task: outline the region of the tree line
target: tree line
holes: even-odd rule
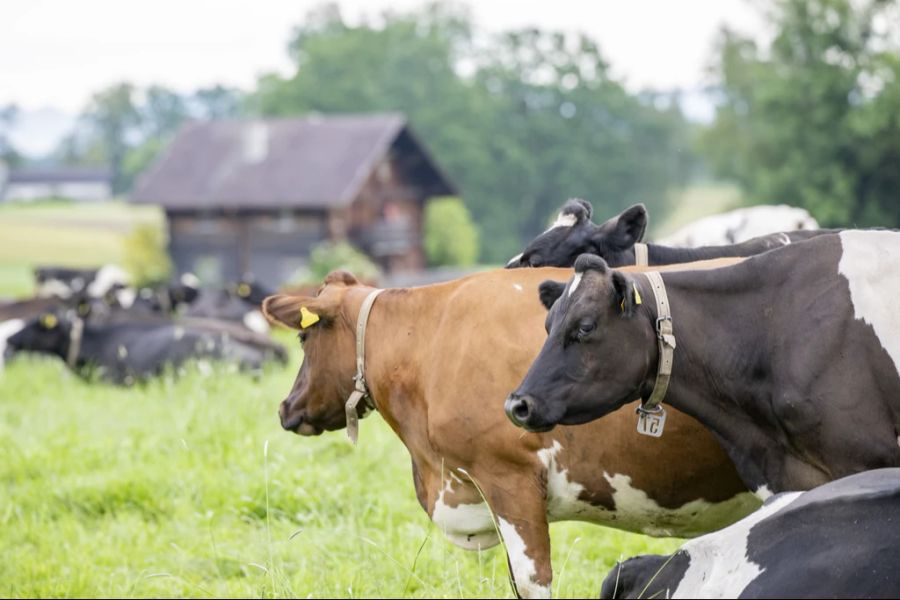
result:
[[[410,12],[388,12],[380,20],[349,26],[334,3],[319,6],[293,31],[287,48],[295,68],[289,76],[266,74],[246,93],[218,86],[183,96],[160,86],[139,90],[125,82],[96,93],[81,116],[79,128],[61,144],[57,157],[64,162],[110,164],[117,191],[126,191],[140,171],[148,166],[185,120],[247,116],[260,117],[342,112],[401,111],[457,185],[481,233],[483,261],[498,262],[517,252],[524,240],[539,232],[566,198],[579,195],[593,202],[598,215],[610,215],[633,203],[644,202],[656,218],[673,209],[669,192],[700,174],[737,181],[751,203],[786,203],[807,208],[825,225],[900,225],[900,114],[900,43],[892,23],[900,22],[897,0],[767,0],[761,6],[774,37],[764,45],[731,30],[722,30],[710,61],[716,117],[708,126],[689,123],[682,114],[677,93],[628,91],[612,74],[597,41],[586,35],[527,28],[489,36],[477,29],[466,7],[438,2]]]

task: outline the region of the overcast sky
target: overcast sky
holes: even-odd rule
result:
[[[0,4],[0,106],[13,102],[29,112],[50,107],[75,115],[94,91],[123,79],[141,86],[156,82],[185,92],[217,82],[250,89],[259,74],[269,71],[287,72],[290,66],[284,49],[291,30],[310,9],[321,3],[315,0],[28,0],[3,0]],[[546,29],[583,30],[598,40],[614,71],[633,91],[645,87],[696,90],[701,86],[716,30],[724,23],[757,36],[762,32],[758,14],[747,0],[563,0],[528,2],[517,0],[479,0],[473,4],[477,25],[489,32],[530,25]],[[339,4],[351,23],[362,14],[376,15],[386,8],[403,9],[423,4],[408,0],[342,0]]]

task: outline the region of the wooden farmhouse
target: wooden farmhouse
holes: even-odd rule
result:
[[[295,119],[220,121],[189,124],[182,129],[166,152],[139,180],[129,201],[160,205],[166,212],[170,255],[178,273],[193,272],[206,284],[230,282],[248,273],[269,286],[280,286],[308,264],[310,250],[323,240],[346,240],[369,255],[388,274],[424,268],[422,234],[424,205],[430,197],[455,194],[457,190],[432,159],[401,114],[372,114],[366,115],[317,116]]]

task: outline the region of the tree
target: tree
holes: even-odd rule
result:
[[[459,265],[464,266],[475,264],[479,253],[478,230],[472,221],[470,213],[460,199],[451,197],[431,200],[426,206],[424,221],[424,246],[429,264],[437,266]]]
[[[215,120],[238,117],[243,111],[243,95],[239,90],[221,85],[214,86],[198,89],[193,95],[191,101],[196,107],[198,119]]]
[[[130,83],[118,83],[94,94],[82,114],[82,120],[91,128],[95,140],[100,143],[105,160],[112,173],[113,189],[114,193],[122,193],[126,188],[122,165],[129,146],[129,138],[135,136],[140,122],[140,113],[135,104],[135,89]]]
[[[21,155],[16,151],[9,139],[9,131],[14,125],[18,117],[19,109],[15,104],[9,104],[0,108],[0,163],[4,163],[11,167],[19,165],[22,161]]]
[[[776,34],[770,46],[760,47],[750,39],[728,30],[721,32],[713,72],[718,80],[718,110],[714,124],[701,137],[700,147],[717,175],[734,179],[742,185],[750,202],[784,202],[808,208],[821,223],[832,226],[900,224],[900,173],[896,167],[900,151],[900,66],[897,41],[885,24],[898,22],[898,3],[893,0],[768,0],[766,15]]]
[[[348,27],[333,4],[320,8],[296,30],[289,49],[297,70],[289,77],[270,75],[261,78],[249,104],[261,115],[290,115],[319,112],[401,111],[409,117],[413,127],[462,191],[462,198],[483,233],[482,260],[504,262],[543,227],[547,219],[569,196],[582,195],[594,201],[599,213],[618,211],[630,202],[642,201],[656,209],[668,188],[683,181],[688,148],[686,128],[676,103],[636,98],[611,79],[597,45],[587,37],[528,30],[473,42],[477,36],[467,9],[439,2],[410,13],[385,13],[380,22]]]

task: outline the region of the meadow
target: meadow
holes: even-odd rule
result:
[[[211,375],[192,369],[182,378],[165,377],[130,389],[81,381],[58,360],[34,356],[17,356],[0,375],[0,531],[0,597],[512,597],[503,548],[470,553],[452,546],[429,520],[415,499],[408,452],[377,414],[362,422],[359,447],[353,448],[341,431],[305,439],[281,430],[275,410],[288,391],[302,357],[296,339],[286,333],[277,334],[293,353],[288,366],[271,368],[258,378],[221,371]],[[23,295],[30,287],[30,265],[44,261],[78,265],[114,259],[128,223],[156,219],[155,215],[115,204],[108,211],[52,206],[0,209],[0,296]],[[554,572],[553,594],[558,597],[597,596],[605,573],[620,559],[645,552],[670,553],[681,541],[653,538],[580,523],[552,524]],[[37,239],[45,242],[38,255],[21,246],[38,247]]]

